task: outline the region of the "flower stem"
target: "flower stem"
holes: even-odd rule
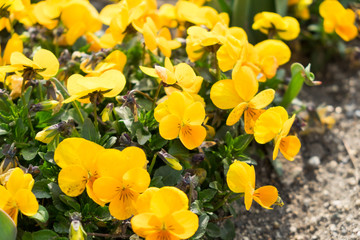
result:
[[[43,100],[42,86],[40,81],[38,81],[38,85],[37,88],[38,86],[39,98],[40,102],[44,101]]]
[[[99,129],[98,128],[98,121],[97,108],[96,104],[93,103],[94,111],[93,109],[94,117],[94,122],[95,128],[98,132]]]
[[[28,124],[30,129],[32,139],[33,138],[35,137],[35,133],[31,120],[31,118],[28,106],[27,105],[26,100],[24,95],[25,91],[25,81],[27,80],[23,79],[22,83],[21,92],[21,98],[23,105],[27,112],[26,112]]]
[[[213,55],[214,57],[214,63],[216,70],[216,80],[219,81],[220,79],[220,69],[219,64],[217,58],[216,52],[215,51]]]
[[[82,123],[83,125],[84,121],[84,118],[79,108],[79,107],[75,101],[73,101],[72,104],[74,107],[79,116],[81,124]]]
[[[159,95],[162,84],[162,80],[159,84],[154,97],[153,102],[152,109],[156,108],[155,107],[158,96]]]
[[[152,159],[151,163],[148,170],[149,175],[151,175],[152,170],[155,164],[158,153],[154,154],[154,155]]]

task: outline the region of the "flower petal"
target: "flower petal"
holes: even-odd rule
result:
[[[244,162],[239,161],[235,161],[234,163],[230,165],[226,178],[227,178],[227,183],[231,191],[235,192],[236,193],[242,193],[246,191],[247,186],[255,187],[255,171],[253,166],[251,166]]]
[[[171,140],[177,138],[179,134],[181,127],[181,123],[180,119],[176,116],[171,114],[162,118],[159,125],[159,130],[160,134],[164,139]]]
[[[187,107],[185,110],[183,118],[183,122],[184,124],[197,125],[201,125],[204,121],[206,112],[205,114],[205,111],[204,106],[199,102],[194,102],[194,103]]]
[[[174,235],[180,239],[187,239],[194,235],[197,230],[199,226],[199,220],[198,216],[194,213],[188,210],[182,210],[180,211],[174,212],[171,216],[171,218],[167,218],[165,224],[167,226],[172,226],[172,230],[168,230]]]
[[[184,146],[190,150],[200,146],[205,139],[206,137],[206,130],[203,126],[195,125],[184,125],[181,129],[179,135],[179,137]]]
[[[131,220],[131,225],[134,232],[141,237],[146,238],[150,235],[155,234],[161,229],[162,225],[162,221],[153,213],[142,213],[134,216]]]
[[[234,81],[229,79],[225,80],[221,80],[215,83],[211,88],[210,93],[210,97],[215,106],[221,109],[231,109],[235,107],[240,103],[243,102],[243,101],[235,89]]]
[[[139,194],[135,192],[131,192],[131,195],[120,195],[120,198],[116,197],[110,202],[109,209],[111,215],[120,220],[124,220],[129,218],[137,213],[135,203],[139,195]]]
[[[136,202],[136,208],[138,213],[142,213],[151,212],[150,205],[151,207],[151,200],[154,194],[158,191],[159,191],[159,188],[153,187],[151,187],[147,189],[140,195],[139,196]]]
[[[78,165],[68,165],[60,171],[58,178],[58,181],[60,189],[67,195],[71,197],[75,197],[81,194],[85,189],[88,178],[88,172],[82,167]]]
[[[45,49],[41,49],[35,53],[33,59],[36,64],[42,69],[45,69],[42,71],[37,72],[46,79],[48,79],[56,75],[59,69],[59,64],[58,60],[54,54],[50,51]]]
[[[233,109],[230,113],[226,121],[226,125],[231,126],[237,123],[240,119],[243,113],[248,106],[248,103],[246,102],[242,102]]]
[[[25,66],[34,67],[36,68],[37,66],[33,61],[28,58],[23,54],[20,52],[13,52],[11,55],[10,59],[11,65],[18,65]]]
[[[250,108],[259,109],[265,108],[267,106],[273,101],[275,95],[275,91],[272,89],[267,89],[262,91],[256,95],[250,100],[249,105]]]
[[[140,193],[144,192],[148,187],[151,181],[149,173],[146,170],[142,168],[133,168],[126,172],[123,177],[123,185],[127,188],[129,188],[134,191]]]
[[[287,160],[293,161],[295,156],[297,155],[300,150],[301,146],[300,140],[295,136],[288,136],[281,139],[280,147],[280,151],[284,156]]]
[[[124,75],[118,70],[112,69],[105,72],[100,76],[102,85],[107,86],[113,86],[110,92],[104,93],[105,98],[106,97],[114,97],[118,95],[123,89],[126,83],[126,81]]]
[[[235,88],[238,94],[244,101],[249,102],[255,95],[258,91],[258,82],[255,75],[253,70],[250,67],[237,64],[234,69],[232,75],[233,80],[234,82]]]
[[[261,114],[265,112],[265,110],[263,109],[253,109],[249,107],[245,110],[244,115],[244,128],[246,133],[249,134],[254,134],[254,127],[257,120]]]
[[[111,201],[116,197],[118,197],[121,191],[123,185],[122,182],[114,178],[110,177],[101,177],[97,179],[96,179],[93,184],[93,191],[95,195],[96,196],[102,201],[106,203]]]
[[[22,189],[18,190],[15,196],[16,202],[19,209],[24,215],[31,216],[35,215],[37,213],[39,206],[39,205],[35,196],[30,190],[26,189]]]
[[[278,197],[278,190],[273,186],[264,186],[255,190],[254,195],[254,200],[258,203],[263,207],[268,209],[272,209],[269,207],[274,204],[276,201]]]

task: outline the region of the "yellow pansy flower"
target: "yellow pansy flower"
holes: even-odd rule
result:
[[[66,41],[68,45],[73,45],[77,39],[83,35],[87,32],[95,32],[101,29],[102,25],[99,15],[96,9],[89,2],[85,1],[71,1],[62,9],[61,16],[61,20],[65,26],[68,30],[65,34]]]
[[[355,22],[356,16],[353,10],[344,8],[341,3],[336,0],[327,0],[320,3],[319,9],[320,15],[324,18],[324,22],[323,26],[326,33],[331,33],[335,31],[343,40],[348,41],[352,40],[358,35],[358,31],[356,25],[355,27]]]
[[[215,106],[221,109],[233,109],[230,113],[227,119],[226,124],[230,126],[238,122],[245,110],[245,129],[247,133],[253,133],[253,125],[258,115],[257,110],[264,108],[272,102],[275,92],[273,89],[267,89],[258,93],[258,81],[253,71],[250,67],[246,66],[237,65],[232,72],[232,79],[221,80],[215,83],[212,87],[210,93],[210,97]]]
[[[291,54],[291,50],[283,41],[270,39],[269,40],[265,40],[255,45],[253,49],[257,59],[257,64],[260,68],[263,75],[258,78],[259,81],[263,82],[267,79],[273,78],[276,74],[278,67],[286,63],[290,60]]]
[[[32,61],[20,52],[13,52],[10,57],[10,61],[11,65],[0,67],[0,72],[28,72],[29,76],[34,76],[34,74],[38,74],[42,76],[45,80],[56,75],[58,71],[59,67],[59,63],[56,57],[51,51],[43,49],[39,49],[34,55]],[[25,79],[28,80],[30,79]]]
[[[34,15],[38,23],[42,25],[51,30],[55,28],[58,24],[58,19],[64,6],[70,1],[68,0],[44,0],[46,1],[41,1],[35,4],[34,5],[33,9]]]
[[[254,136],[256,141],[261,144],[264,144],[274,139],[275,145],[273,155],[273,159],[275,160],[278,154],[279,149],[286,159],[292,161],[299,151],[301,146],[299,139],[295,136],[287,136],[293,123],[295,119],[295,114],[289,120],[286,110],[282,107],[274,107],[269,109],[262,113],[258,119],[255,124],[254,131]]]
[[[142,32],[146,46],[150,51],[155,51],[158,47],[162,53],[167,57],[171,57],[171,51],[180,47],[181,43],[175,40],[171,40],[171,34],[168,28],[163,28],[158,31],[158,30],[153,20],[149,17],[148,17],[142,29]]]
[[[94,68],[90,62],[90,58],[88,58],[81,63],[80,65],[80,69],[89,75],[86,76],[99,76],[103,73],[111,69],[113,69],[118,70],[122,72],[124,67],[126,63],[127,58],[125,54],[119,50],[114,50],[116,51],[111,52],[107,57],[98,63],[97,63],[95,67]]]
[[[194,235],[199,225],[197,215],[188,210],[188,199],[185,193],[174,187],[164,187],[160,188],[149,188],[141,195],[139,197],[136,203],[137,208],[139,213],[131,219],[132,230],[138,235],[148,240],[153,239],[169,239],[174,240],[183,239],[187,239]]]
[[[5,47],[4,52],[2,58],[1,55],[1,47],[0,50],[0,66],[8,64],[11,64],[10,59],[12,53],[15,52],[22,52],[23,50],[23,42],[19,36],[15,32],[8,41]],[[6,72],[2,72],[0,69],[0,81],[4,81],[6,74]],[[8,85],[10,85],[12,84],[6,81],[4,82]]]
[[[236,161],[230,165],[227,175],[227,183],[231,191],[238,193],[244,193],[244,199],[246,210],[249,210],[252,204],[253,199],[264,208],[271,209],[271,205],[275,203],[278,198],[278,193],[277,189],[273,186],[265,186],[255,189],[255,173],[254,166],[251,166],[244,162]]]
[[[289,6],[294,6],[295,8],[295,15],[301,18],[302,19],[306,20],[310,18],[310,14],[309,7],[313,2],[313,0],[289,0],[288,3]]]
[[[100,176],[93,184],[93,189],[95,194],[98,198],[106,203],[110,202],[109,209],[111,215],[120,220],[124,220],[129,218],[133,215],[137,213],[135,206],[136,201],[140,193],[144,192],[148,187],[150,183],[150,175],[145,169],[147,162],[146,156],[144,151],[137,147],[128,147],[121,151],[114,149],[107,149],[97,156],[97,170]]]
[[[281,38],[285,40],[291,40],[296,39],[300,32],[300,26],[298,22],[295,18],[287,16],[283,17],[276,13],[270,12],[262,12],[255,15],[254,20],[252,27],[255,30],[259,30],[264,33],[272,35],[277,34]]]
[[[11,173],[9,178],[5,185],[5,186],[0,185],[0,209],[3,209],[14,221],[17,225],[18,211],[20,210],[24,215],[31,216],[35,215],[38,211],[39,205],[35,196],[31,191],[34,184],[34,180],[30,174],[26,174],[19,168],[15,168]]]
[[[154,117],[160,123],[159,126],[160,135],[165,139],[170,140],[174,139],[178,137],[185,147],[189,149],[193,149],[201,145],[201,143],[205,140],[206,134],[206,129],[201,125],[205,119],[205,110],[203,104],[199,102],[194,102],[194,100],[186,96],[180,92],[174,92],[160,105],[155,108]]]
[[[82,138],[67,138],[61,142],[57,147],[54,154],[54,160],[59,167],[62,168],[58,177],[59,188],[67,195],[71,197],[75,197],[81,194],[86,189],[89,196],[91,198],[98,204],[103,206],[105,203],[96,197],[93,192],[93,183],[98,177],[98,172],[96,168],[96,156],[101,153],[104,149],[103,147],[95,143]]]
[[[74,74],[70,76],[67,82],[67,88],[71,96],[62,103],[68,103],[72,101],[76,100],[83,103],[90,103],[90,94],[97,93],[101,94],[101,97],[114,97],[120,93],[123,89],[126,81],[124,76],[121,72],[117,70],[112,69],[103,73],[98,77],[85,77],[79,74]]]

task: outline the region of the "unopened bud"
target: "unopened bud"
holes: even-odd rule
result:
[[[55,100],[46,100],[48,101],[43,101],[37,104],[32,105],[30,110],[34,112],[50,110],[53,109],[58,106],[59,102]]]

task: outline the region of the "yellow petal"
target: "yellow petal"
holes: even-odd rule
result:
[[[280,146],[280,151],[287,160],[293,161],[295,156],[297,155],[300,150],[301,146],[300,140],[295,136],[288,136],[286,137],[281,139]]]
[[[290,119],[286,119],[286,121],[284,123],[283,127],[281,131],[280,136],[283,137],[287,136],[292,126],[295,119],[295,114],[293,114],[293,115]]]
[[[159,77],[155,69],[156,68],[152,68],[141,66],[140,67],[141,71],[147,75],[155,78],[159,78]]]
[[[34,62],[29,59],[23,54],[19,52],[14,52],[11,54],[10,61],[12,65],[19,65],[24,66],[35,67],[36,69],[37,65]]]
[[[48,50],[44,49],[40,49],[40,50],[36,52],[33,59],[36,64],[42,69],[46,70],[42,71],[37,72],[46,79],[47,79],[56,75],[59,69],[59,63],[57,59],[53,53]]]
[[[104,86],[111,86],[112,83],[114,86],[110,92],[104,93],[104,96],[107,97],[114,97],[119,94],[123,89],[125,87],[126,81],[124,75],[118,70],[113,69],[105,72],[101,75],[100,76],[101,80],[100,80]]]
[[[249,103],[249,107],[256,109],[260,109],[264,108],[270,104],[273,100],[275,95],[275,91],[272,89],[267,89],[262,91],[252,98]]]
[[[73,45],[79,37],[81,37],[84,33],[85,35],[86,30],[86,26],[83,22],[79,22],[78,24],[71,26],[67,32],[66,33],[65,38],[66,36],[66,41],[68,45]]]
[[[238,94],[243,100],[247,102],[251,100],[255,95],[258,91],[258,82],[253,71],[250,67],[237,65],[234,69],[232,75],[233,80],[234,82],[235,88]]]
[[[276,188],[272,186],[264,186],[255,190],[254,195],[254,200],[258,203],[263,207],[268,209],[272,209],[269,207],[275,203],[278,198],[278,192]]]
[[[273,157],[273,161],[274,160],[277,158],[278,154],[281,141],[282,137],[281,139],[281,136],[279,136],[275,138],[274,143]]]
[[[283,17],[283,19],[286,23],[288,25],[286,31],[278,31],[278,35],[281,36],[279,37],[285,40],[291,40],[296,39],[300,32],[300,25],[298,21],[295,18],[287,16],[285,17]]]
[[[82,138],[67,138],[62,141],[58,146],[55,151],[54,155],[54,159],[58,166],[62,168],[71,165],[82,165],[86,169],[90,171],[94,168],[95,160],[96,155],[104,149],[103,147],[95,143]]]
[[[165,63],[164,64],[165,68],[169,70],[171,72],[175,72],[175,70],[173,64],[171,62],[170,58],[166,57],[165,59]]]
[[[162,118],[159,125],[159,130],[160,134],[164,139],[171,140],[177,138],[179,134],[179,132],[181,128],[181,122],[179,118],[177,116],[173,115],[169,115]]]
[[[200,125],[204,122],[205,116],[205,110],[203,105],[199,102],[194,102],[194,103],[187,107],[185,110],[183,118],[183,123],[185,124],[196,125]]]
[[[31,179],[25,177],[24,171],[17,167],[11,173],[9,179],[6,183],[6,187],[12,195],[15,195],[18,190],[24,188],[30,190],[31,190],[32,187],[34,183],[34,181],[31,176],[32,175],[26,174],[27,175],[31,177]]]
[[[251,207],[253,200],[253,193],[254,189],[248,186],[247,186],[245,190],[244,199],[246,210],[249,211]]]
[[[194,235],[197,230],[199,226],[199,220],[197,215],[192,212],[188,210],[183,210],[175,212],[171,216],[171,218],[168,218],[166,222],[165,221],[165,225],[169,226],[173,226],[171,230],[168,230],[174,235],[180,239],[187,239]]]
[[[271,40],[265,40],[259,43],[254,46],[254,50],[256,51],[259,56],[260,61],[266,57],[269,56],[274,56],[277,60],[278,65],[282,65],[286,63],[290,60],[291,55],[291,51],[289,47],[283,42],[279,40],[275,40],[269,39]]]
[[[8,204],[9,206],[9,201],[11,201],[12,197],[12,195],[4,186],[0,185],[0,197],[1,195],[0,202],[0,209],[3,209],[3,211]]]
[[[227,183],[231,191],[235,192],[236,193],[241,193],[245,192],[247,187],[250,186],[255,187],[255,171],[253,166],[251,166],[244,162],[238,161],[236,161],[230,165],[226,178],[227,178]]]
[[[151,51],[155,50],[157,48],[156,35],[157,30],[155,25],[151,19],[151,18],[148,17],[147,20],[148,21],[144,24],[143,31],[144,40],[147,48]]]
[[[147,189],[140,195],[139,196],[136,202],[136,208],[138,213],[152,212],[151,211],[150,206],[151,200],[155,192],[159,191],[159,188],[153,187],[151,187]]]
[[[39,205],[35,196],[30,190],[26,189],[21,189],[16,193],[15,197],[17,205],[19,209],[24,215],[31,216],[35,215],[37,213],[39,206]]]
[[[187,149],[191,150],[201,145],[204,140],[205,140],[206,136],[206,130],[203,126],[195,125],[184,125],[181,129],[179,135],[180,140]]]
[[[176,115],[179,119],[183,119],[184,112],[186,108],[187,105],[190,104],[190,103],[186,97],[185,95],[180,92],[173,92],[169,97],[167,101],[166,102],[167,105],[170,113]]]
[[[124,186],[125,186],[136,192],[141,193],[145,191],[148,187],[151,181],[149,173],[143,168],[133,168],[126,172],[123,176],[123,182]]]
[[[106,203],[105,202],[100,200],[95,194],[93,190],[93,183],[96,179],[93,177],[89,179],[88,180],[86,186],[86,191],[88,195],[94,202],[103,207]]]
[[[71,197],[75,197],[81,194],[85,189],[88,178],[88,172],[82,167],[78,165],[68,165],[60,171],[58,178],[58,181],[60,189],[67,195]]]
[[[131,195],[122,196],[119,198],[115,198],[110,202],[109,209],[111,215],[120,220],[124,220],[129,218],[137,213],[135,203],[137,199],[139,194],[135,192],[131,192]]]
[[[10,60],[11,54],[14,52],[23,52],[23,43],[20,37],[15,33],[14,33],[7,43],[4,51],[3,60],[5,64],[9,64],[11,63]]]
[[[196,75],[194,71],[188,64],[184,63],[181,63],[175,66],[175,77],[177,82],[182,86],[186,86],[191,85],[196,77]]]
[[[148,236],[159,232],[162,226],[163,222],[153,213],[142,213],[134,216],[131,220],[131,225],[134,232],[141,237],[148,239]]]
[[[153,213],[157,213],[155,214],[160,217],[164,217],[177,211],[183,210],[187,210],[188,208],[188,199],[186,194],[182,191],[177,188],[173,187],[162,187],[159,191],[155,192],[151,200],[151,204],[150,206]]]
[[[259,110],[248,107],[246,111],[245,109],[244,116],[244,128],[246,133],[249,134],[254,134],[254,127],[257,120],[262,113],[266,111],[263,109],[259,109]]]
[[[231,80],[227,79],[228,80],[221,80],[215,83],[211,88],[210,93],[210,97],[215,106],[221,109],[231,109],[237,106],[239,103],[243,102],[243,101],[235,89],[234,82],[235,81]]]
[[[96,196],[102,201],[106,203],[111,201],[116,197],[118,197],[120,192],[123,185],[122,182],[114,178],[104,176],[106,177],[101,177],[95,180],[93,184],[93,191],[95,195]]]
[[[244,102],[242,102],[233,109],[230,113],[226,121],[226,125],[231,126],[237,123],[240,119],[243,113],[248,106],[248,103]]]

